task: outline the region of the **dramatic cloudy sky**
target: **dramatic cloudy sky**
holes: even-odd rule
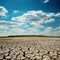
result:
[[[56,36],[60,36],[60,5],[59,7],[60,3],[60,0],[0,0],[0,36],[11,35],[49,35]]]

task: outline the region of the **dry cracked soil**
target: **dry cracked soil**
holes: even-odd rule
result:
[[[0,60],[60,60],[60,38],[53,38],[39,37],[17,37],[13,38],[9,37],[11,38],[0,38]]]

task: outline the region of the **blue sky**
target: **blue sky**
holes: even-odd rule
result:
[[[0,0],[0,36],[13,35],[46,35],[53,36],[51,35],[56,36],[60,36],[60,5],[59,7],[60,1],[58,0]]]

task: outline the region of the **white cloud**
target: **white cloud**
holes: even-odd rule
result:
[[[50,27],[46,27],[44,31],[42,32],[41,33],[41,34],[49,36],[60,36],[60,26],[54,28]]]
[[[49,18],[56,16],[55,15],[55,13],[48,13],[47,16]]]
[[[25,21],[30,22],[34,22],[43,23],[47,23],[45,21],[48,20],[47,24],[48,23],[51,22],[49,23],[54,22],[54,18],[52,18],[54,15],[54,13],[46,13],[41,10],[39,11],[29,11],[20,16],[14,17],[12,17],[12,20],[22,22],[27,22]]]
[[[55,21],[55,17],[54,19],[55,13],[46,13],[41,10],[37,11],[29,11],[20,16],[14,17],[12,17],[12,21],[16,21],[20,23],[18,23],[19,25],[20,26],[24,28],[27,27],[29,28],[29,26],[25,24],[29,23],[29,24],[34,26],[32,27],[39,28],[46,28],[42,25],[44,24],[51,23]],[[25,25],[25,26],[24,27],[24,25]]]
[[[58,13],[54,16],[59,17],[60,17],[60,13]]]
[[[50,2],[49,1],[49,0],[45,0],[44,3]]]
[[[26,35],[41,35],[54,36],[60,36],[60,30],[59,26],[55,28],[50,27],[46,27],[44,30],[44,31],[39,30],[36,28],[28,28],[27,32],[26,30]],[[56,29],[57,28],[59,29]],[[29,32],[28,33],[28,31],[29,31]]]
[[[12,17],[12,21],[0,20],[0,23],[3,23],[1,24],[3,25],[0,24],[0,26],[1,31],[0,32],[3,32],[1,33],[0,34],[0,35],[4,34],[4,36],[6,32],[6,35],[14,35],[12,34],[19,35],[26,35],[24,34],[29,35],[27,34],[32,35],[60,35],[59,33],[60,31],[60,26],[54,28],[52,27],[46,26],[48,27],[44,26],[44,24],[51,23],[55,22],[56,19],[54,18],[59,16],[60,15],[56,16],[58,13],[54,14],[56,13],[48,13],[44,12],[41,10],[38,11],[29,11],[20,16]],[[41,30],[42,28],[43,30],[44,31]],[[2,29],[3,29],[3,30],[2,31]]]
[[[7,22],[4,20],[0,20],[0,23]]]
[[[6,8],[2,6],[0,6],[0,16],[6,16],[6,15],[8,12]]]
[[[32,26],[33,24],[35,28],[45,28],[43,25],[39,24],[36,22],[31,22]]]
[[[18,22],[9,21],[3,20],[1,20],[0,23],[3,23],[1,24],[3,25],[0,24],[0,36],[13,35],[17,35],[22,34],[20,35],[25,34],[26,34],[24,29],[20,29],[18,23]]]
[[[55,14],[55,13],[46,13],[41,10],[38,11],[29,11],[20,16],[17,16],[17,17],[12,17],[12,21],[16,21],[20,23],[18,25],[24,28],[27,28],[27,30],[25,32],[27,32],[26,34],[37,34],[37,35],[41,35],[42,34],[42,35],[55,35],[55,32],[52,31],[58,30],[56,32],[57,35],[58,35],[58,31],[59,31],[59,29],[55,28],[55,30],[52,27],[47,27],[45,28],[45,26],[43,24],[52,23],[55,22],[56,19],[55,19],[55,17],[59,17],[55,15],[59,14],[57,13]],[[44,29],[44,31],[40,31],[38,30],[39,27],[40,29],[43,28]],[[33,25],[33,27],[30,27],[27,23],[29,23],[30,25]],[[28,31],[30,31],[28,32]],[[25,25],[25,26],[24,26]]]
[[[38,26],[35,24],[37,26],[33,27],[29,27],[27,24],[26,26],[22,24],[25,24],[23,23],[19,25],[17,24],[18,25],[14,24],[16,25],[8,23],[11,25],[0,25],[0,29],[3,29],[1,30],[0,31],[0,35],[47,35],[51,36],[49,35],[56,36],[60,36],[60,26],[54,28],[50,27],[46,27],[45,29],[45,26],[43,31],[37,29],[40,27],[42,28],[43,25],[39,26],[38,24]],[[23,27],[26,27],[24,28],[28,27],[26,30],[18,27],[20,26],[23,25]],[[14,23],[13,21],[12,23]],[[3,30],[4,30],[4,31],[3,32]]]
[[[44,31],[43,32],[44,35],[52,35],[52,27],[46,27]]]
[[[55,19],[53,18],[50,19],[45,21],[45,23],[50,23],[55,21]]]
[[[4,28],[5,26],[4,25],[0,25],[0,29]]]
[[[0,29],[7,30],[9,30],[10,28],[10,30],[15,27],[17,27],[17,24],[19,23],[16,22],[3,20],[0,20]]]
[[[52,30],[60,30],[60,26],[59,26],[54,29]]]

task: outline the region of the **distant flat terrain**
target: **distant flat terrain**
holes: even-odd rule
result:
[[[9,37],[5,38],[0,38],[0,42],[8,42],[6,43],[10,42],[8,43],[12,42],[10,43],[14,42],[13,43],[17,42],[18,43],[31,44],[35,44],[35,43],[39,44],[41,42],[47,42],[45,41],[51,42],[49,41],[55,42],[59,42],[60,44],[60,38],[53,38],[49,37],[51,38],[47,37]]]

